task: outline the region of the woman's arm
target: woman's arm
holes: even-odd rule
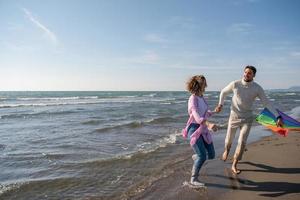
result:
[[[196,96],[194,94],[193,96],[192,94],[191,99],[189,103],[191,103],[190,107],[191,113],[193,116],[196,122],[199,124],[205,123],[206,119],[206,115],[203,117],[200,116],[198,109],[198,100]]]

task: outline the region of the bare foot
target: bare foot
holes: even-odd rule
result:
[[[234,174],[240,174],[241,172],[241,170],[239,170],[236,168],[232,167],[232,169],[231,169]]]
[[[227,159],[228,155],[228,151],[226,150],[225,150],[222,156],[221,160],[223,160],[225,162]]]

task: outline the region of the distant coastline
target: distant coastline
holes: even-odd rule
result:
[[[299,92],[300,90],[300,86],[292,86],[292,87],[285,89],[268,89],[271,91],[276,91],[279,92],[277,91],[281,92],[279,91],[286,92],[290,91],[293,92]]]
[[[186,92],[186,90],[0,90],[0,92],[88,92],[126,92],[124,93],[129,92]],[[282,92],[290,92],[288,91],[295,92],[300,92],[300,86],[292,86],[292,87],[280,89],[266,89],[267,91]],[[209,90],[206,92],[218,92],[222,89],[218,90]]]

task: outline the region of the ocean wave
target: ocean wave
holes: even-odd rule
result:
[[[44,112],[32,113],[16,114],[8,114],[0,116],[0,119],[8,119],[25,118],[30,118],[46,115],[59,115],[72,114],[76,112],[72,111],[56,111],[54,112]]]
[[[21,183],[14,183],[5,185],[0,183],[0,197],[7,192],[20,188],[20,186],[23,184]]]
[[[156,93],[150,93],[152,94],[142,95],[144,97],[154,97],[158,94]]]
[[[76,186],[80,185],[80,181],[78,179],[71,177],[64,177],[60,177],[38,178],[31,178],[26,180],[22,180],[19,182],[8,184],[0,184],[0,197],[4,197],[4,199],[31,199],[35,200],[40,199],[54,199],[71,199],[70,198],[64,197],[62,193],[69,189],[68,187],[76,185]],[[74,190],[73,193],[74,195],[72,199],[77,199],[76,196],[78,196]],[[49,194],[49,191],[53,192]],[[54,190],[57,193],[53,193]]]
[[[180,104],[189,102],[186,100],[180,100],[182,101],[178,101],[174,102],[176,104]]]
[[[71,156],[74,154],[59,153],[42,153],[42,156],[50,161],[55,160],[63,160],[63,159]]]
[[[142,143],[141,145],[137,145],[139,152],[145,153],[149,153],[154,151],[158,149],[159,148],[163,148],[170,144],[174,144],[178,142],[181,137],[181,132],[177,131],[175,131],[175,132],[162,138],[155,141],[151,143],[151,142]]]
[[[294,108],[291,110],[291,116],[296,117],[294,118],[299,119],[300,117],[300,106],[298,106]]]
[[[287,93],[285,95],[293,96],[298,94],[295,93]]]
[[[105,127],[101,128],[99,128],[95,129],[95,132],[101,133],[109,131],[114,129],[125,128],[137,128],[142,127],[142,125],[146,122],[140,121],[134,121],[126,123],[122,124],[118,124]]]
[[[168,117],[160,117],[149,120],[147,122],[151,124],[161,124],[165,123],[172,122],[176,121],[177,118],[182,117],[181,114],[180,116]]]
[[[173,103],[169,102],[163,102],[159,104],[163,105],[171,105]]]
[[[174,131],[174,132],[170,134],[156,140],[149,142],[151,141],[146,141],[139,144],[136,144],[136,148],[134,150],[128,151],[120,155],[116,155],[112,157],[99,159],[95,160],[82,160],[81,162],[82,164],[95,163],[97,166],[100,162],[103,165],[107,164],[108,165],[112,164],[116,162],[120,162],[122,160],[135,160],[144,158],[145,156],[158,150],[158,149],[167,147],[168,145],[175,144],[183,140],[180,131]]]
[[[0,150],[4,150],[6,147],[6,145],[2,144],[0,144]]]
[[[131,98],[125,97],[127,98],[121,97],[123,98],[107,98],[87,99],[86,98],[85,101],[54,101],[34,102],[24,103],[24,100],[23,102],[0,104],[0,109],[3,108],[7,108],[26,107],[31,107],[35,106],[39,107],[52,106],[76,105],[100,104],[103,103],[143,103],[158,102],[156,103],[163,102],[168,102],[176,100],[174,98],[160,99],[155,99],[135,98]],[[80,100],[84,100],[84,99],[80,99]]]
[[[176,119],[176,117],[157,117],[159,118],[154,118],[148,119],[141,121],[141,120],[126,122],[122,124],[117,124],[101,128],[96,129],[95,131],[101,133],[109,131],[114,129],[125,128],[138,128],[142,127],[146,125],[161,124],[167,123],[170,122],[174,122]],[[94,120],[91,120],[83,123],[87,124],[97,124],[98,122]]]
[[[17,104],[0,104],[0,108],[8,108],[25,107],[33,107],[38,106],[38,107],[55,106],[71,105],[75,105],[90,104],[97,104],[100,102],[61,102],[57,103],[33,103],[23,104],[25,103]]]
[[[70,100],[87,99],[98,99],[98,96],[76,96],[72,97],[19,97],[15,99],[23,101],[42,100],[54,101],[65,100]]]
[[[124,95],[126,96],[122,96],[108,97],[111,98],[135,98],[139,96],[135,95]]]
[[[104,121],[102,120],[92,119],[94,120],[90,120],[82,122],[81,124],[86,125],[98,125],[102,123]]]

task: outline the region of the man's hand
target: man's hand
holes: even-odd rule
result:
[[[215,109],[215,112],[218,113],[222,111],[222,109],[223,105],[219,104]]]
[[[283,125],[283,121],[281,117],[278,117],[276,123],[277,127],[283,127],[284,123]]]

